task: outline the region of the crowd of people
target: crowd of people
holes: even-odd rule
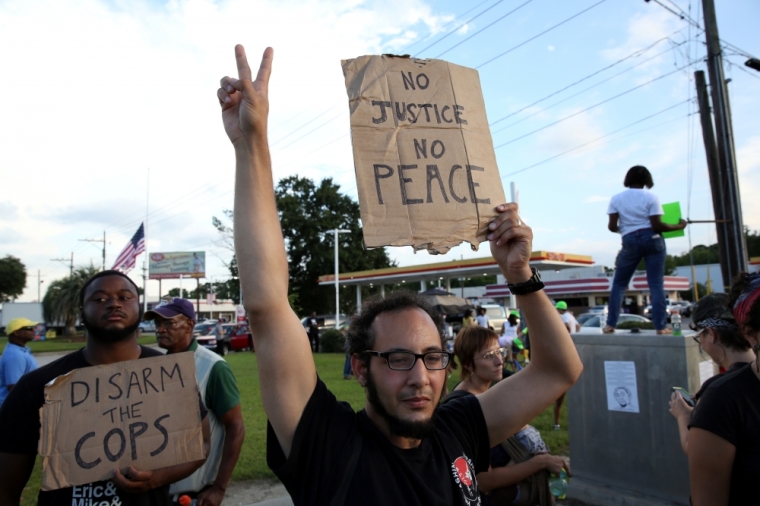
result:
[[[500,334],[491,329],[485,311],[467,315],[450,353],[444,319],[415,293],[399,292],[369,300],[347,327],[347,376],[353,375],[367,394],[360,412],[338,400],[318,376],[312,353],[318,349],[317,320],[309,322],[310,340],[303,339],[304,328],[288,302],[288,265],[274,197],[272,171],[267,138],[268,96],[273,50],[265,50],[257,76],[253,75],[242,46],[235,47],[238,78],[224,77],[217,92],[225,130],[236,152],[235,247],[247,315],[254,334],[261,395],[267,418],[266,462],[286,488],[295,505],[392,504],[519,505],[552,504],[548,473],[571,472],[567,459],[553,455],[538,431],[528,423],[553,404],[557,429],[564,395],[584,369],[570,335],[579,327],[563,300],[554,304],[544,292],[539,273],[529,265],[534,232],[521,221],[517,204],[497,204],[487,234],[490,250],[521,310],[510,312]],[[111,480],[82,486],[39,491],[38,504],[107,504],[118,505],[221,504],[245,436],[237,380],[224,359],[198,345],[192,336],[196,318],[192,303],[174,298],[142,315],[136,284],[120,271],[102,271],[87,281],[80,293],[80,317],[87,330],[87,346],[38,369],[26,346],[34,321],[11,322],[8,347],[0,360],[0,505],[18,504],[37,457],[45,384],[75,369],[159,356],[160,351],[137,344],[138,325],[143,318],[155,321],[158,345],[169,353],[194,353],[206,459],[149,471],[133,468],[115,470]],[[742,275],[728,296],[704,298],[695,310],[694,325],[699,345],[727,371],[702,387],[694,410],[675,392],[670,402],[690,464],[693,505],[737,504],[753,490],[760,466],[760,361],[760,275]],[[654,264],[664,253],[661,231],[684,227],[661,224],[659,203],[643,189],[654,185],[646,168],[634,167],[625,178],[629,190],[611,200],[609,229],[623,235],[605,333],[615,326],[622,291],[639,260],[644,257],[652,288],[661,275]],[[456,356],[462,380],[448,393],[447,374]],[[654,321],[659,334],[666,331],[660,306],[652,289]],[[517,354],[523,356],[521,371],[511,374],[504,367]]]

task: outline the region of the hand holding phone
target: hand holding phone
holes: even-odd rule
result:
[[[681,387],[674,386],[671,390],[679,394],[687,404],[691,407],[695,407],[696,403],[689,393]]]

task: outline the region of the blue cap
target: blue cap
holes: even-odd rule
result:
[[[157,307],[145,313],[145,320],[151,320],[155,319],[156,315],[169,319],[175,318],[176,316],[183,315],[192,320],[195,321],[195,311],[192,303],[186,299],[180,298],[175,298],[161,301]]]

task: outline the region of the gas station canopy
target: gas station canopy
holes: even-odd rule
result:
[[[502,274],[495,260],[491,256],[479,258],[435,263],[402,267],[394,267],[381,269],[344,273],[340,273],[338,279],[339,285],[363,285],[431,282],[439,280],[453,279],[476,276]],[[531,254],[530,265],[540,270],[559,270],[569,268],[592,266],[593,261],[591,256],[542,251],[536,251]],[[335,283],[335,277],[333,273],[319,277],[319,285],[331,285]]]

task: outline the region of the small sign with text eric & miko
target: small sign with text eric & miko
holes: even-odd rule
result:
[[[371,247],[411,245],[414,249],[426,249],[432,253],[444,253],[466,240],[475,249],[485,239],[488,224],[496,214],[494,208],[505,202],[477,71],[440,60],[425,60],[389,55],[360,57],[342,62],[349,103],[353,151],[365,245]]]
[[[123,470],[131,465],[140,470],[152,470],[204,458],[202,427],[193,353],[188,352],[77,369],[52,381],[45,388],[45,403],[41,410],[42,423],[39,452],[43,460],[42,490],[51,490],[110,479],[117,468]]]

